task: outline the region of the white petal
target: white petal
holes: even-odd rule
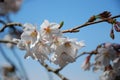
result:
[[[17,47],[22,50],[25,50],[26,49],[26,45],[25,45],[24,41],[20,41],[17,43]]]
[[[21,39],[24,40],[31,40],[31,35],[30,37],[31,32],[30,31],[26,31],[21,34]]]
[[[33,26],[33,25],[29,23],[25,23],[23,26],[23,31],[28,31],[37,29]]]
[[[40,26],[42,29],[48,27],[49,25],[50,24],[48,20],[44,20],[44,21]]]

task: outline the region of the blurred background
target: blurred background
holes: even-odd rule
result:
[[[82,24],[86,22],[92,16],[100,13],[104,11],[109,11],[113,14],[111,15],[114,16],[120,14],[120,1],[118,0],[90,0],[92,1],[84,0],[13,0],[14,2],[17,1],[16,3],[10,3],[9,0],[3,0],[4,1],[8,1],[8,4],[7,3],[3,4],[2,0],[1,0],[0,1],[0,28],[5,24],[8,22],[19,22],[23,24],[26,23],[31,23],[37,25],[38,30],[40,28],[40,24],[46,19],[52,22],[61,23],[59,22],[64,21],[64,26],[63,24],[62,30],[64,30],[69,29]],[[5,65],[9,66],[10,63],[14,63],[19,68],[21,68],[21,72],[22,72],[28,75],[29,80],[60,80],[57,76],[52,73],[48,73],[45,68],[40,65],[37,61],[31,59],[24,59],[25,51],[22,51],[17,48],[9,48],[5,45],[0,43],[0,67],[1,67],[0,71],[4,70],[1,68]],[[80,29],[80,32],[76,33],[65,33],[65,36],[67,36],[71,38],[75,38],[79,40],[84,40],[86,47],[82,48],[79,52],[87,51],[91,51],[95,49],[97,45],[106,42],[120,43],[120,34],[117,32],[115,32],[115,38],[113,41],[109,36],[112,25],[104,22],[97,24],[88,26]],[[63,75],[71,80],[83,80],[81,79],[88,80],[99,80],[100,71],[96,72],[93,72],[92,69],[89,71],[85,71],[81,69],[81,65],[85,59],[86,56],[82,56],[73,63],[71,63],[64,68],[61,72]],[[8,28],[4,30],[6,31],[0,33],[0,39],[10,39],[8,34],[10,34],[14,36],[15,37],[19,37],[19,35],[22,31],[21,32],[21,28],[17,28],[17,29],[16,34],[12,34],[16,29],[12,28]],[[8,5],[8,7],[3,6]],[[116,19],[119,20],[120,22],[120,19]],[[5,59],[9,58],[8,59],[8,60]],[[91,60],[94,61],[94,60],[95,59]]]

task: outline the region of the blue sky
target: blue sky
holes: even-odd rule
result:
[[[21,9],[17,14],[13,14],[10,16],[12,20],[12,21],[16,22],[27,23],[25,22],[30,23],[38,25],[38,29],[40,25],[45,19],[46,19],[50,21],[51,22],[55,22],[59,23],[62,21],[64,21],[64,26],[62,27],[62,31],[63,30],[75,27],[75,26],[80,25],[87,21],[89,17],[93,15],[98,14],[104,11],[109,11],[114,15],[120,14],[120,1],[118,0],[90,0],[92,1],[84,0],[33,0],[25,0]],[[105,42],[114,42],[118,43],[120,39],[119,33],[115,33],[116,37],[115,40],[112,40],[109,36],[111,25],[107,23],[102,23],[93,25],[80,29],[80,33],[68,33],[64,35],[71,37],[69,38],[76,38],[79,40],[84,40],[86,45],[87,46],[83,48],[85,49],[80,50],[80,52],[85,51],[90,51],[95,49],[98,44]],[[82,57],[76,60],[76,62],[65,67],[61,73],[63,74],[71,80],[98,80],[98,78],[101,72],[93,73],[92,70],[88,71],[84,71],[81,69],[81,65],[85,58],[85,56]],[[48,74],[42,66],[37,62],[31,59],[25,60],[24,57],[25,52],[22,52],[18,50],[15,51],[18,51],[20,57],[21,57],[27,71],[31,80],[49,80],[48,78]],[[55,80],[60,80],[56,77],[53,77],[57,79],[53,79]]]

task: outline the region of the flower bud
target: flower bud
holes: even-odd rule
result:
[[[89,22],[92,22],[96,20],[96,16],[94,16],[90,17],[91,18],[87,21]]]
[[[110,36],[113,40],[115,38],[114,33],[113,26],[110,33]]]
[[[103,19],[104,18],[109,18],[111,15],[111,13],[107,11],[105,11],[101,13],[97,16],[101,16],[99,17]]]

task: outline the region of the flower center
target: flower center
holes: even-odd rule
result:
[[[51,31],[50,27],[48,27],[46,28],[43,29],[47,32],[45,33],[50,33]]]
[[[106,58],[110,58],[108,57],[110,56],[108,52],[105,52],[104,55]]]
[[[32,37],[36,37],[37,35],[37,31],[35,30],[30,34],[31,36]]]
[[[70,42],[66,42],[64,45],[66,46],[64,47],[71,47]]]

